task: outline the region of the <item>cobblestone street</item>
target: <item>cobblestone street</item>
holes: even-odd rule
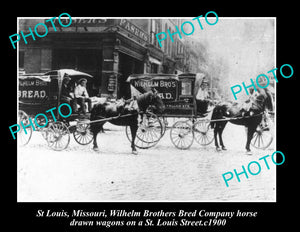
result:
[[[131,154],[131,148],[126,136],[124,127],[117,127],[107,123],[104,127],[107,131],[98,135],[98,143],[100,151],[96,152],[92,150],[92,144],[85,146],[80,145],[75,142],[72,135],[70,144],[66,150],[57,152],[50,149],[40,133],[34,132],[31,140],[27,146],[19,148],[18,155],[18,201],[60,201],[64,202],[91,201],[209,201],[276,201],[276,166],[269,160],[269,171],[261,160],[261,173],[255,176],[249,175],[248,180],[244,175],[240,175],[241,183],[234,177],[229,183],[227,188],[221,174],[237,169],[237,173],[242,171],[242,165],[247,166],[249,162],[256,161],[264,155],[271,154],[275,151],[274,141],[268,150],[263,151],[252,149],[254,155],[246,155],[244,149],[246,137],[244,127],[236,126],[229,123],[224,131],[223,138],[228,151],[216,152],[213,143],[203,148],[195,142],[189,150],[177,150],[170,141],[169,130],[155,147],[145,150],[140,149],[137,156]]]

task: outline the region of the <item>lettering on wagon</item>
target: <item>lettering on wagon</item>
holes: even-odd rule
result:
[[[18,96],[20,99],[21,100],[25,100],[32,99],[41,100],[45,98],[49,95],[49,84],[48,82],[37,79],[28,79],[24,80],[19,80],[19,85]]]
[[[177,81],[175,80],[133,80],[132,85],[134,87],[140,91],[140,92],[144,92],[145,90],[150,88],[154,88],[157,90],[158,94],[159,97],[164,100],[175,100],[176,98]]]

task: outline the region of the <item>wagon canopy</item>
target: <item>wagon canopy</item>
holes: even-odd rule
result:
[[[83,77],[87,78],[88,80],[92,80],[93,78],[93,76],[89,74],[79,71],[71,69],[62,69],[58,70],[53,70],[45,73],[44,75],[51,75],[52,77],[56,77],[55,76],[61,79],[67,74],[71,79],[75,79],[75,81]]]
[[[134,80],[147,80],[168,79],[173,79],[178,81],[179,80],[177,75],[173,74],[133,74],[128,77],[127,82],[131,82],[130,83]]]

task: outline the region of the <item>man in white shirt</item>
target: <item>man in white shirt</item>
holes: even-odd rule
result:
[[[210,101],[209,100],[209,94],[207,90],[208,84],[208,83],[205,78],[203,78],[200,83],[201,83],[197,93],[196,96],[197,110],[200,115],[205,116],[205,115],[207,112],[208,105]]]
[[[85,78],[81,78],[79,81],[79,84],[75,87],[74,94],[78,104],[79,104],[83,112],[83,114],[86,114],[86,107],[85,102],[89,103],[88,104],[88,110],[90,113],[91,109],[91,99],[89,97],[86,87],[87,80]]]

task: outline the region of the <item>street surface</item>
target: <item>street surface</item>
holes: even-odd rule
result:
[[[271,155],[275,150],[274,140],[268,149],[263,151],[252,148],[253,155],[246,155],[245,150],[246,135],[244,127],[228,123],[223,134],[223,138],[227,151],[217,152],[213,143],[205,147],[200,146],[195,140],[190,150],[180,150],[174,147],[170,139],[170,130],[168,130],[162,139],[155,147],[145,150],[138,149],[139,155],[132,155],[130,146],[125,133],[125,127],[117,127],[108,123],[104,125],[106,131],[98,135],[99,152],[92,151],[92,144],[84,146],[77,143],[71,134],[71,140],[67,149],[62,151],[54,151],[48,147],[47,143],[39,132],[34,132],[30,142],[24,147],[18,148],[18,163],[17,167],[18,181],[18,201],[72,202],[127,201],[211,201],[215,202],[222,201],[276,201],[276,167],[269,158],[269,171],[263,161],[258,159],[267,154]],[[254,176],[249,174],[248,180],[244,175],[240,175],[241,183],[234,177],[227,188],[221,174],[234,170],[242,172],[242,164],[246,168],[250,161],[258,161],[261,165],[261,173]],[[170,119],[170,126],[174,122]]]

